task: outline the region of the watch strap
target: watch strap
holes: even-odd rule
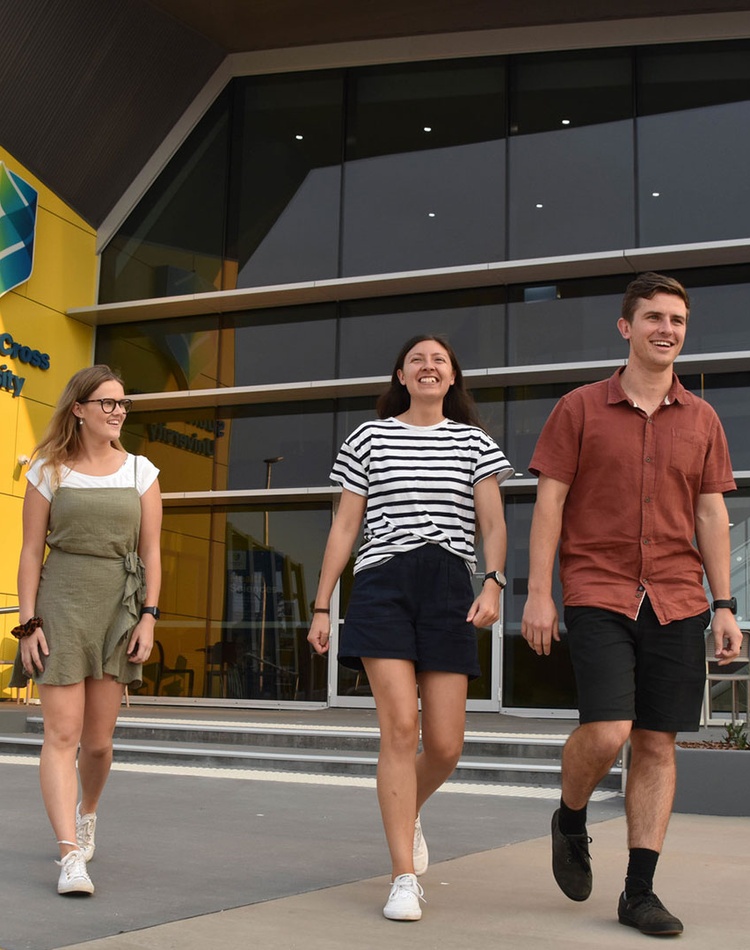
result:
[[[485,574],[482,583],[484,584],[488,580],[492,580],[502,589],[506,588],[507,582],[506,577],[500,571],[490,571]]]
[[[712,609],[714,612],[718,609],[729,609],[735,615],[737,611],[737,601],[735,597],[728,599],[718,599],[713,601],[712,605]]]

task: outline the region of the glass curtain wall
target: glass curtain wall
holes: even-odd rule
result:
[[[103,252],[100,300],[105,302],[380,273],[747,237],[750,206],[745,180],[750,153],[750,40],[731,42],[531,54],[238,78],[231,82]]]

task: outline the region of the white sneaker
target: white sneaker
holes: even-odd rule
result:
[[[78,846],[83,853],[86,861],[90,861],[93,857],[95,846],[96,814],[92,813],[83,815],[80,814],[80,802],[76,808],[76,839]]]
[[[429,854],[426,842],[422,832],[420,817],[419,814],[415,821],[414,829],[413,848],[413,857],[414,873],[418,876],[423,875],[428,868],[429,862]]]
[[[423,897],[424,892],[415,875],[407,873],[397,876],[393,882],[387,902],[383,909],[383,915],[387,918],[393,920],[413,921],[421,919],[422,911],[419,900],[425,901]]]
[[[60,860],[55,862],[61,867],[57,888],[59,894],[74,894],[79,893],[94,894],[94,885],[88,873],[85,857],[82,850],[78,849],[70,852]]]

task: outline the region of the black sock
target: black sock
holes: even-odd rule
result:
[[[646,890],[651,890],[653,886],[653,879],[659,856],[659,852],[644,848],[631,848],[629,852],[629,860],[625,885],[625,893],[629,897]]]
[[[585,805],[582,809],[576,810],[570,809],[561,798],[560,803],[559,828],[562,833],[568,835],[579,835],[586,834],[587,806]]]

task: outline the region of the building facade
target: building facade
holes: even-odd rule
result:
[[[572,716],[576,697],[563,642],[554,660],[537,657],[520,638],[535,480],[525,472],[537,437],[555,401],[574,386],[610,375],[627,354],[615,326],[622,294],[635,273],[653,269],[673,274],[687,286],[693,303],[687,342],[677,368],[684,385],[716,406],[727,432],[739,490],[728,498],[732,527],[732,578],[743,624],[748,622],[748,535],[750,531],[750,332],[750,199],[745,181],[750,153],[750,31],[744,19],[698,24],[690,18],[473,33],[343,44],[230,56],[99,231],[99,303],[69,307],[69,318],[96,328],[95,358],[120,370],[136,403],[122,441],[159,465],[165,498],[164,587],[157,648],[138,696],[143,702],[362,705],[372,703],[366,679],[310,653],[305,639],[325,541],[338,496],[327,478],[341,440],[373,411],[401,344],[414,333],[443,332],[456,349],[486,426],[517,470],[504,492],[510,539],[502,622],[479,635],[483,676],[470,685],[471,708]],[[333,647],[345,615],[351,572],[347,572],[334,599]]]

